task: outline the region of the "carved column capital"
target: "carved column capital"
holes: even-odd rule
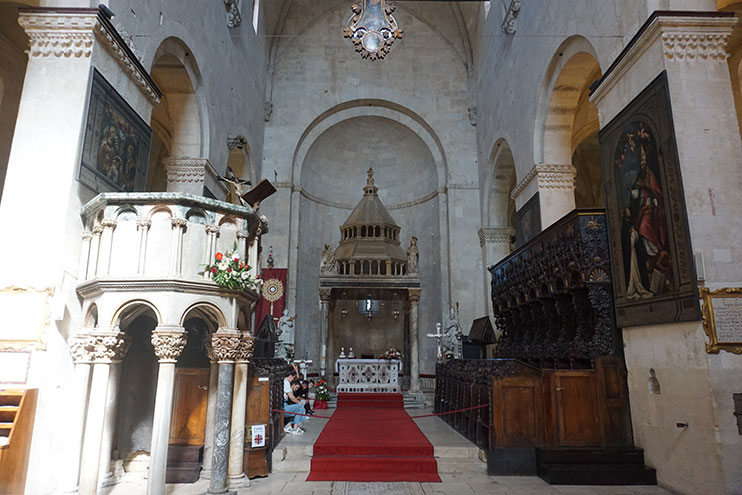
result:
[[[205,232],[210,235],[216,235],[218,238],[220,234],[220,227],[216,225],[210,225],[210,224],[205,226]]]
[[[324,288],[326,289],[319,289],[320,302],[324,303],[329,303],[329,301],[331,297],[332,289]]]
[[[171,226],[173,229],[180,228],[184,230],[186,229],[187,225],[187,220],[182,218],[171,218]]]
[[[117,225],[117,221],[115,219],[107,218],[103,218],[101,221],[101,225],[104,229],[106,228],[115,229]]]
[[[83,231],[82,236],[82,240],[84,241],[88,241],[92,239],[93,235],[94,234],[90,231]]]
[[[18,22],[24,29],[29,39],[29,48],[28,52],[30,58],[50,57],[61,58],[87,58],[91,57],[94,41],[94,28],[98,23],[97,10],[91,9],[87,11],[71,13],[51,12],[20,12],[18,18]]]
[[[220,327],[212,336],[212,352],[219,363],[229,363],[238,361],[241,338],[241,333],[236,328]]]
[[[514,229],[510,227],[495,228],[491,227],[482,227],[478,232],[480,242],[480,246],[484,246],[486,244],[498,243],[510,245],[511,236],[514,236]]]
[[[102,225],[95,225],[92,230],[92,234],[95,235],[101,235],[104,229]]]
[[[254,347],[254,337],[248,333],[244,332],[246,333],[242,333],[238,346],[237,353],[237,357],[236,361],[244,363],[248,362],[253,355]]]
[[[152,333],[151,340],[156,355],[161,363],[176,362],[185,347],[187,340],[187,333],[184,327],[176,326],[159,325]]]
[[[236,235],[238,239],[248,239],[249,237],[249,232],[241,230],[239,231],[237,231]]]
[[[412,289],[408,289],[408,299],[411,304],[418,304],[421,296],[422,289],[416,288]]]
[[[147,219],[137,219],[136,222],[137,230],[148,230],[150,229],[152,224],[151,220]]]
[[[92,329],[85,336],[75,340],[73,350],[73,354],[82,358],[81,361],[86,361],[96,363],[109,363],[122,360],[131,343],[120,330],[118,326],[104,327],[99,326]]]
[[[68,342],[69,347],[74,360],[77,363],[89,363],[93,361],[93,357],[92,353],[94,340],[90,334],[91,329],[85,328],[80,331],[80,332],[69,337]]]

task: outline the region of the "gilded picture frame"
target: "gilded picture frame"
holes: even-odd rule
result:
[[[615,300],[617,326],[621,328],[700,320],[697,285],[686,207],[666,73],[662,72],[599,133],[602,178],[604,183]]]
[[[736,288],[725,288],[714,290],[703,287],[698,289],[702,303],[702,318],[704,330],[708,338],[706,345],[706,353],[717,354],[722,350],[737,354],[742,354],[742,287]],[[726,310],[731,309],[731,314],[724,314],[724,322],[718,321],[721,315],[718,313],[722,306]],[[715,309],[714,301],[726,303],[723,306],[719,304]],[[720,325],[722,327],[721,336],[719,330]],[[733,301],[733,305],[728,303]]]

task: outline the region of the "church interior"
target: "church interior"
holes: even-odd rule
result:
[[[742,1],[736,0],[114,0],[0,0],[0,445],[0,495],[105,494],[451,494],[742,495]]]

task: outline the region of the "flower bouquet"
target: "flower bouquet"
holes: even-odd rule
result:
[[[382,359],[394,360],[398,360],[402,361],[403,357],[402,353],[394,347],[392,347],[379,357]]]
[[[313,409],[328,409],[327,401],[331,398],[327,385],[326,381],[324,379],[320,379],[316,387],[316,397],[313,405]]]
[[[235,243],[232,251],[229,251],[225,253],[217,252],[213,264],[205,265],[205,271],[208,271],[211,275],[212,280],[220,286],[236,290],[245,290],[249,288],[256,288],[263,282],[257,277],[251,276],[250,271],[253,268],[241,260]]]

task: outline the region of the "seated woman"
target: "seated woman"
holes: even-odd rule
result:
[[[314,383],[307,380],[302,380],[299,390],[293,394],[298,398],[304,400],[305,402],[304,406],[306,414],[313,415],[316,413],[311,409],[311,398],[310,393]]]
[[[293,419],[288,423],[284,429],[285,432],[293,434],[301,434],[305,432],[299,425],[305,421],[306,421],[307,417],[299,414],[304,414],[304,406],[306,401],[299,399],[295,394],[300,387],[300,381],[296,379],[289,383],[287,379],[284,382],[284,410],[288,413],[287,416],[293,413]]]

